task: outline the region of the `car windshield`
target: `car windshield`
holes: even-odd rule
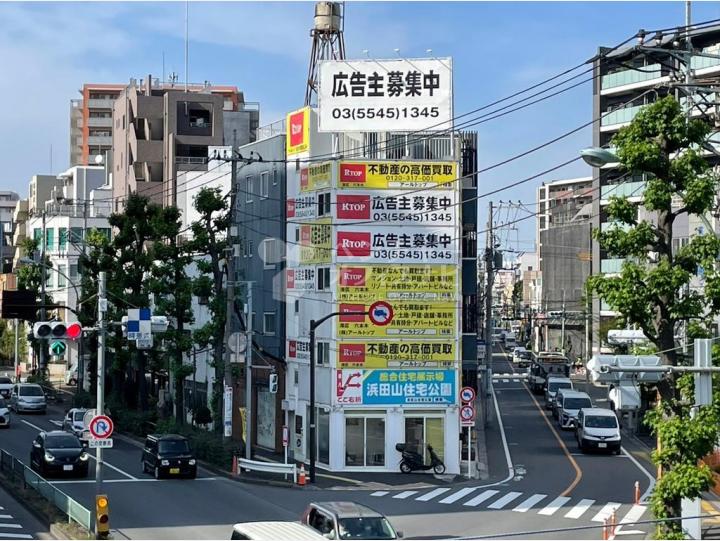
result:
[[[616,417],[607,415],[609,416],[586,416],[585,421],[585,428],[617,428],[617,421]]]
[[[73,416],[73,420],[77,422],[82,421],[83,421],[85,413],[85,412],[80,411],[76,411]]]
[[[587,408],[591,407],[591,400],[587,398],[567,398],[564,403],[564,408],[570,410],[578,410],[583,408]]]
[[[82,446],[78,440],[78,439],[68,434],[69,435],[59,435],[47,436],[45,444],[45,448],[50,449],[63,449],[82,448]]]
[[[159,443],[159,452],[164,454],[189,453],[190,451],[188,443],[186,440],[161,440]]]
[[[12,380],[8,377],[0,377],[0,384],[12,384]]]
[[[571,388],[572,384],[569,382],[552,382],[548,383],[548,391],[551,392],[555,392],[559,389],[566,388]]]
[[[22,396],[43,396],[44,394],[41,388],[33,386],[26,387],[20,387],[19,394]]]
[[[392,539],[396,537],[388,521],[383,517],[357,517],[349,518],[339,519],[340,539]]]

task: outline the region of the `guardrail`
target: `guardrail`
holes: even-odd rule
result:
[[[239,470],[256,471],[271,473],[283,474],[285,475],[292,474],[293,478],[293,483],[297,483],[297,469],[294,463],[287,464],[258,461],[242,458],[238,458],[238,466]]]
[[[50,483],[12,455],[0,449],[0,471],[7,472],[12,480],[22,480],[24,487],[31,487],[50,503],[54,505],[58,510],[67,516],[69,522],[75,522],[88,531],[92,531],[91,511]]]

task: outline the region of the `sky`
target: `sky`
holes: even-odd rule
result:
[[[14,190],[26,198],[31,175],[63,172],[69,165],[69,106],[84,83],[127,83],[130,78],[161,77],[165,58],[165,74],[176,72],[184,82],[184,2],[46,2],[18,3],[0,1],[0,103],[4,103],[0,136],[0,189]],[[615,46],[640,30],[664,28],[684,24],[684,2],[351,2],[346,3],[345,38],[347,58],[371,58],[426,57],[429,48],[436,57],[453,56],[455,115],[468,112],[534,84],[591,58],[600,46]],[[311,42],[309,36],[314,6],[313,2],[189,2],[189,81],[236,85],[244,92],[246,101],[259,102],[262,126],[303,105]],[[509,115],[468,127],[479,132],[479,169],[497,164],[592,120],[592,90],[589,81],[572,90]],[[541,172],[577,156],[580,149],[592,144],[590,127],[536,152],[479,176],[479,196]],[[487,202],[519,201],[536,211],[536,189],[544,181],[590,175],[591,169],[578,161],[554,172],[489,197],[480,197],[480,232],[485,229]],[[528,219],[502,234],[507,247],[522,251],[533,251],[535,219]],[[720,18],[720,2],[693,2],[693,23]],[[529,214],[523,210],[501,211],[500,222]]]

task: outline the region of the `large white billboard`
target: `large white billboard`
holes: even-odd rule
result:
[[[445,130],[452,127],[452,58],[439,58],[435,59],[414,59],[322,61],[319,67],[319,86],[318,101],[319,121],[318,132],[365,132],[430,131]]]
[[[457,212],[457,203],[456,192],[442,192],[434,191],[410,192],[383,190],[371,190],[366,192],[354,191],[336,191],[335,217],[338,223],[360,224],[364,221],[375,223],[384,223],[400,225],[411,224],[425,225],[454,226]]]

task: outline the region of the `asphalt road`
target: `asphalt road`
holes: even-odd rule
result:
[[[8,492],[0,487],[0,540],[7,539],[52,539],[48,526],[42,523]]]
[[[105,451],[104,492],[109,496],[111,523],[114,538],[193,539],[228,538],[232,523],[259,520],[297,520],[309,501],[350,499],[369,505],[387,514],[397,529],[402,530],[406,538],[425,539],[472,537],[555,539],[601,539],[602,520],[615,509],[618,519],[646,520],[651,517],[645,506],[633,506],[633,483],[638,480],[644,493],[651,480],[628,455],[579,455],[572,433],[559,431],[543,409],[541,397],[534,397],[514,370],[503,354],[497,352],[494,356],[494,388],[504,432],[493,426],[501,437],[488,437],[492,479],[437,487],[390,490],[339,490],[294,489],[246,484],[216,476],[201,469],[197,480],[156,480],[141,472],[139,447],[133,442],[115,439],[115,448]],[[52,406],[47,415],[14,415],[11,429],[3,432],[0,447],[27,461],[32,440],[39,430],[55,429],[64,411]],[[57,486],[90,509],[94,508],[94,471],[88,480],[67,479],[56,481]],[[628,539],[643,539],[649,527],[623,526],[621,536]],[[508,454],[513,466],[512,472],[507,470]],[[595,529],[562,530],[588,526]]]

